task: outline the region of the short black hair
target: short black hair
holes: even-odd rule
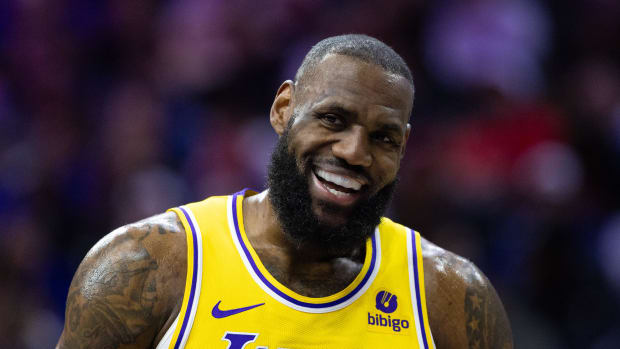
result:
[[[312,73],[318,63],[328,54],[338,54],[356,58],[372,64],[380,66],[388,72],[399,75],[407,79],[413,88],[413,78],[410,70],[403,58],[398,54],[389,46],[377,39],[363,34],[346,34],[327,38],[319,42],[312,47],[305,57],[295,76],[295,82],[300,81],[307,73]]]

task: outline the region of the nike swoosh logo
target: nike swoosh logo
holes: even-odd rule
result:
[[[245,307],[227,310],[223,310],[219,309],[219,306],[221,302],[221,300],[216,303],[212,309],[212,316],[215,318],[223,318],[237,314],[257,307],[260,306],[264,305],[266,303],[262,303],[249,306]]]

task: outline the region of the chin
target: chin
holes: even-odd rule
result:
[[[349,212],[341,207],[325,202],[321,202],[317,203],[313,199],[312,209],[313,213],[321,224],[328,227],[335,228],[341,227],[349,222],[350,214]]]

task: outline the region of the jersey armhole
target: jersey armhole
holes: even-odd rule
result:
[[[181,313],[181,312],[178,313],[174,321],[167,330],[163,337],[161,339],[159,343],[157,344],[156,349],[166,349],[170,348],[171,343],[177,327]]]
[[[187,256],[187,268],[185,286],[181,309],[174,321],[166,331],[164,335],[156,347],[156,349],[183,349],[189,336],[197,308],[200,292],[200,287],[202,275],[202,238],[197,224],[193,215],[188,207],[182,206],[168,210],[176,213],[180,220],[184,228],[186,234]]]
[[[410,287],[413,310],[416,323],[419,345],[424,349],[436,349],[430,327],[426,299],[424,276],[422,251],[421,246],[421,237],[418,232],[407,228],[407,242],[408,262]]]

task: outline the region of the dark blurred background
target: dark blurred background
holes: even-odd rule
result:
[[[376,36],[395,48],[411,66],[417,90],[412,120],[413,131],[401,172],[401,183],[389,216],[420,231],[427,238],[474,261],[494,283],[509,312],[517,348],[620,348],[620,2],[616,0],[530,1],[473,0],[431,1],[416,0],[366,1],[289,0],[249,1],[184,0],[168,1],[17,0],[0,2],[0,348],[52,348],[61,332],[67,289],[79,262],[96,241],[116,227],[205,196],[231,193],[245,187],[264,188],[265,165],[276,138],[268,122],[268,111],[279,83],[292,76],[306,51],[317,41],[329,35],[358,32]]]

